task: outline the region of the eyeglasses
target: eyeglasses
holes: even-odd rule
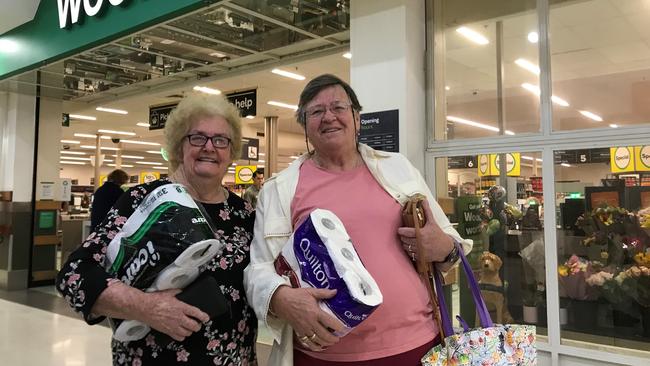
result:
[[[224,148],[228,147],[231,142],[231,139],[225,136],[217,135],[209,137],[201,134],[190,134],[186,136],[190,144],[191,145],[197,147],[204,147],[207,143],[208,139],[212,141],[212,145],[216,148]]]
[[[322,119],[326,113],[328,108],[335,116],[340,116],[346,113],[350,110],[351,104],[342,102],[335,102],[331,104],[330,103],[329,107],[322,105],[318,105],[307,108],[305,113],[308,120],[316,121]]]

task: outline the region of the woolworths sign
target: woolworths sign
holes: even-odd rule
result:
[[[102,0],[57,0],[59,23],[60,28],[66,28],[68,25],[68,20],[70,20],[70,25],[78,22],[80,13],[83,8],[84,15],[91,17],[97,15],[105,4],[108,3],[113,6],[117,6],[123,3],[125,0],[110,0],[106,1]],[[94,2],[94,4],[90,3]]]

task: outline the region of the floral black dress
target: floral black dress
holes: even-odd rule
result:
[[[212,319],[196,332],[182,342],[171,342],[165,348],[158,344],[156,337],[151,333],[142,340],[127,342],[112,341],[113,364],[138,366],[182,364],[197,365],[256,365],[255,347],[257,320],[247,301],[243,285],[243,272],[249,261],[249,253],[254,221],[254,211],[251,205],[230,191],[227,201],[217,204],[203,204],[217,229],[215,237],[225,243],[223,253],[210,261],[204,270],[216,278],[224,295],[230,304],[230,311]],[[89,324],[100,323],[105,317],[96,317],[90,312],[97,298],[113,279],[103,268],[107,246],[148,193],[160,186],[171,183],[166,178],[134,187],[121,196],[102,223],[69,258],[59,273],[57,280],[57,288],[76,312],[81,312]]]

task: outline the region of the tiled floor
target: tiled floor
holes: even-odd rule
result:
[[[52,286],[19,291],[0,291],[0,364],[15,366],[56,366],[111,365],[110,345],[111,331],[107,326],[88,326],[73,312],[56,292]],[[265,366],[270,350],[270,337],[266,329],[260,329],[257,348],[258,352],[259,366]]]

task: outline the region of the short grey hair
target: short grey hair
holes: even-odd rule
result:
[[[187,134],[194,123],[201,119],[208,117],[223,117],[227,122],[232,132],[230,148],[231,159],[236,160],[240,156],[242,144],[241,119],[239,110],[222,95],[213,95],[202,93],[192,93],[183,99],[172,112],[166,122],[164,132],[165,142],[170,168],[170,172],[174,172],[182,163],[183,158],[182,153],[182,145]]]

